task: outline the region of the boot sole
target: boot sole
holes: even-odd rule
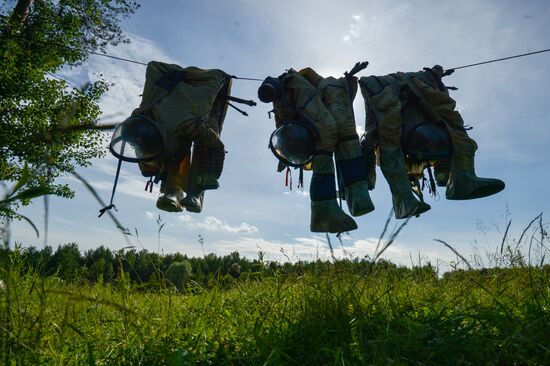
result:
[[[198,205],[192,202],[191,202],[184,199],[180,201],[180,203],[187,211],[195,213],[200,213],[202,210],[202,208]]]
[[[357,225],[354,221],[353,226],[351,223],[345,227],[341,227],[335,228],[331,227],[315,228],[310,227],[310,231],[312,232],[321,233],[340,233],[355,230],[359,227]]]
[[[406,214],[407,215],[399,216],[395,215],[396,219],[405,219],[411,217],[417,217],[422,214],[430,210],[431,208],[431,206],[427,204],[424,203],[423,205],[418,205],[415,210]]]
[[[500,192],[505,189],[505,185],[503,181],[502,184],[484,187],[480,187],[464,195],[458,195],[450,196],[446,195],[446,200],[468,200],[481,198],[493,195]]]
[[[170,199],[163,196],[158,199],[156,203],[156,207],[161,210],[169,212],[182,212],[183,208],[176,202]]]
[[[361,210],[356,209],[354,210],[349,209],[349,206],[348,208],[350,212],[351,216],[356,217],[364,215],[374,211],[375,209],[374,205],[367,207],[365,207]]]

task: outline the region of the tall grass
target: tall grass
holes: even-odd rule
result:
[[[229,289],[225,284],[206,290],[192,284],[187,293],[178,293],[168,289],[152,292],[137,291],[123,275],[110,285],[81,285],[63,282],[53,277],[43,278],[31,272],[21,274],[15,263],[3,273],[4,284],[0,302],[1,357],[4,364],[132,365],[241,364],[291,365],[348,364],[423,364],[441,365],[464,364],[541,365],[550,363],[549,267],[503,269],[491,271],[461,271],[439,278],[431,268],[420,267],[405,274],[389,267],[375,266],[361,274],[351,270],[343,261],[332,265],[323,264],[300,277],[279,275],[234,283]]]
[[[28,265],[16,250],[11,253],[7,264],[0,271],[0,358],[5,365],[63,364],[68,365],[365,365],[550,365],[550,266],[545,263],[549,238],[541,217],[530,223],[517,240],[507,237],[509,225],[502,241],[489,256],[493,268],[478,267],[479,258],[467,259],[445,241],[445,245],[457,254],[456,269],[441,275],[430,263],[405,270],[382,261],[359,267],[352,259],[310,263],[304,271],[266,271],[263,266],[256,275],[243,276],[238,280],[219,275],[206,287],[191,280],[181,292],[159,281],[157,286],[147,287],[136,285],[121,265],[113,282],[92,284],[76,277],[74,281],[65,281],[55,276],[46,277]]]

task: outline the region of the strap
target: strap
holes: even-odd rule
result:
[[[150,193],[152,193],[154,181],[153,179],[154,179],[152,175],[147,182],[145,186],[145,191],[148,191],[148,189]]]
[[[285,187],[289,187],[290,190],[292,190],[292,175],[290,167],[288,167],[286,168],[285,179]]]
[[[241,113],[244,116],[248,116],[248,113],[238,108],[232,104],[228,101],[225,102],[229,105],[227,106],[229,106]]]
[[[255,101],[251,100],[247,100],[240,98],[228,95],[226,98],[227,100],[232,101],[236,103],[245,104],[249,106],[256,106],[257,104]]]
[[[430,189],[430,193],[435,197],[437,196],[437,187],[433,174],[431,166],[428,166],[427,171],[428,169],[429,185]]]
[[[122,162],[122,159],[119,159],[113,187],[109,205],[99,210],[100,214],[97,216],[100,217],[108,210],[113,209],[116,211],[118,211],[116,207],[113,203],[113,201],[118,181],[120,171]],[[123,153],[125,144],[124,144],[121,149],[122,154]]]

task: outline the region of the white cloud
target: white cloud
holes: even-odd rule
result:
[[[224,221],[212,216],[207,216],[202,222],[194,223],[190,224],[194,227],[200,229],[204,229],[210,231],[218,231],[232,233],[254,233],[258,232],[258,228],[255,226],[244,222],[237,226],[232,226],[225,221]]]
[[[287,196],[294,195],[302,197],[307,198],[309,197],[309,193],[308,190],[299,188],[301,189],[296,189],[285,191],[282,193]]]
[[[176,217],[176,221],[180,222],[178,223],[183,223],[185,224],[193,222],[193,219],[191,215],[187,214],[183,214]]]
[[[222,253],[228,253],[236,250],[244,256],[251,258],[256,257],[259,250],[265,253],[265,258],[269,260],[284,261],[314,260],[319,259],[329,261],[332,257],[329,246],[324,236],[290,238],[288,241],[269,240],[258,238],[243,237],[233,240],[222,240],[211,244]],[[381,257],[394,263],[408,266],[417,265],[420,257],[423,262],[430,261],[434,263],[445,263],[455,258],[445,251],[428,251],[424,250],[421,252],[412,245],[395,241],[387,249]],[[372,258],[375,252],[378,239],[373,238],[354,240],[351,245],[343,245],[332,236],[333,253],[336,258]],[[384,247],[384,240],[379,246]]]
[[[145,214],[148,219],[155,219],[157,216],[158,215],[154,213],[149,211],[145,211]]]
[[[242,234],[244,233],[249,234],[258,232],[258,228],[255,226],[244,222],[239,225],[234,226],[230,225],[227,221],[222,220],[213,216],[209,216],[205,217],[202,221],[196,221],[191,215],[187,214],[182,214],[175,217],[176,224],[184,224],[190,228],[197,229],[205,230],[213,232],[239,233]]]
[[[90,55],[88,62],[84,65],[74,69],[68,68],[58,74],[78,86],[84,80],[94,81],[102,78],[110,85],[109,89],[102,97],[100,103],[104,122],[115,122],[120,121],[129,116],[133,109],[139,106],[145,78],[145,65],[129,63],[96,55]],[[167,56],[156,43],[131,33],[125,33],[130,40],[130,44],[122,44],[107,49],[107,54],[145,63],[154,60],[174,63],[175,61]]]
[[[342,39],[345,42],[349,43],[356,39],[360,37],[362,29],[362,19],[363,15],[361,14],[355,14],[357,15],[353,15],[350,17],[354,20],[353,21],[349,26]]]
[[[297,238],[293,238],[293,239],[296,243],[305,247],[312,248],[316,248],[321,245],[326,245],[326,240],[322,239],[318,237],[309,237],[311,238],[303,237],[295,237]]]

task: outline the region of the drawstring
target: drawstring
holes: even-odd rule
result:
[[[430,190],[430,195],[431,193],[433,197],[436,197],[437,195],[437,187],[433,174],[431,167],[428,167],[429,184]]]
[[[250,106],[256,106],[257,104],[255,101],[251,100],[247,100],[240,98],[228,95],[227,98],[227,100],[242,104],[244,104]]]
[[[285,187],[289,187],[290,190],[292,190],[292,174],[290,168],[291,167],[287,167],[285,177]]]
[[[238,108],[229,102],[227,100],[226,102],[228,105],[229,106],[241,113],[244,116],[248,116],[248,113]]]
[[[122,159],[119,159],[116,172],[115,179],[111,196],[109,205],[99,210],[100,214],[97,216],[100,217],[108,210],[113,209],[116,211],[118,211],[116,207],[113,203],[113,201],[118,181],[121,166],[122,162]],[[124,152],[124,148],[125,144],[123,144],[121,150],[121,156]]]
[[[154,183],[153,176],[151,176],[147,182],[145,186],[145,191],[148,191],[148,189],[151,194],[152,192]]]
[[[304,171],[302,167],[300,167],[299,170],[299,175],[298,188],[301,188],[303,191],[304,186],[303,181],[303,171]]]
[[[255,106],[257,105],[255,101],[251,100],[246,100],[241,98],[230,96],[228,95],[225,102],[231,107],[239,112],[244,116],[248,116],[248,113],[238,108],[229,102],[231,101],[237,103],[244,104],[250,106]]]

